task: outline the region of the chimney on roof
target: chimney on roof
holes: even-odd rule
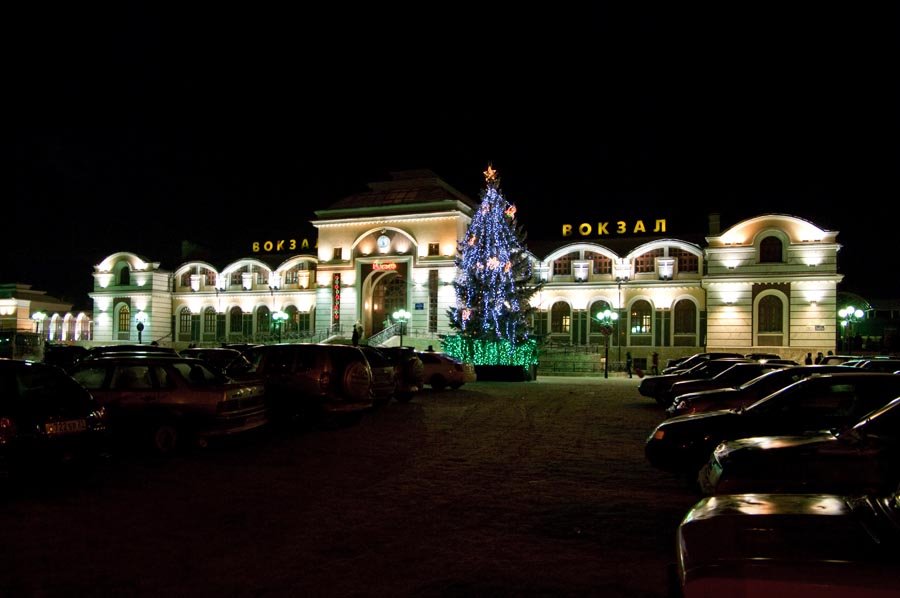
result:
[[[709,232],[711,236],[720,234],[720,213],[711,213],[708,218]]]

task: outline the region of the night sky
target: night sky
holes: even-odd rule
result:
[[[0,282],[24,282],[88,308],[92,266],[112,251],[131,250],[175,269],[183,239],[231,253],[255,239],[306,236],[314,211],[403,169],[428,168],[476,200],[489,162],[499,171],[504,197],[515,205],[530,239],[558,239],[561,223],[669,219],[669,234],[705,232],[708,213],[721,212],[723,226],[766,212],[790,213],[840,233],[839,269],[847,276],[841,288],[875,298],[900,296],[889,256],[896,252],[888,209],[898,198],[898,20],[894,6],[821,10],[734,8],[716,11],[590,7],[517,8],[420,5],[404,8],[269,9],[224,3],[172,8],[128,6],[62,9],[28,22],[36,29],[18,49],[8,93],[13,97],[15,206],[12,250],[5,252]]]

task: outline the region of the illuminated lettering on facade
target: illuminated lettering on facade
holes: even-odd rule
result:
[[[607,236],[611,234],[609,231],[610,222],[597,222],[595,226],[593,223],[581,223],[577,225],[577,228],[571,224],[563,224],[561,231],[563,237],[570,237],[576,234],[582,237],[586,237],[594,235],[599,236]],[[638,220],[629,228],[628,222],[622,221],[615,221],[614,234],[638,234],[647,232],[646,226],[642,220]],[[652,232],[657,233],[664,233],[667,229],[665,219],[657,219]]]
[[[262,252],[269,253],[273,252],[294,251],[298,249],[308,249],[311,247],[317,248],[317,242],[311,245],[308,239],[303,239],[299,241],[296,239],[286,239],[273,241],[269,240],[265,241],[254,241],[251,246],[253,254]]]
[[[340,320],[341,290],[341,273],[334,273],[332,280],[332,289],[333,293],[332,308],[332,320],[333,324],[339,324]]]
[[[387,262],[383,263],[373,263],[371,268],[375,271],[392,271],[397,270],[398,266],[395,262]]]

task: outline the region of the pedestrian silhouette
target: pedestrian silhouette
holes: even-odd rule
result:
[[[806,357],[805,360],[805,364],[807,365],[811,365],[813,364],[813,360],[811,352],[808,352]]]
[[[627,374],[629,378],[632,378],[632,366],[633,362],[631,353],[630,352],[626,352],[626,368]]]

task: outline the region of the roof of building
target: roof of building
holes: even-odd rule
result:
[[[346,217],[350,212],[354,216],[401,214],[409,213],[412,209],[416,212],[431,212],[453,210],[473,211],[477,206],[476,202],[444,181],[430,169],[397,171],[389,173],[393,180],[368,183],[369,190],[351,195],[338,200],[325,209],[315,211],[315,215],[320,218],[331,218]]]

